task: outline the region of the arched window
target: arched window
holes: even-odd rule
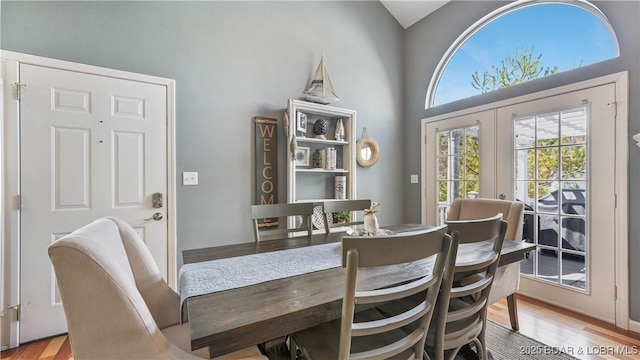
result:
[[[464,32],[449,48],[437,66],[428,88],[425,108],[431,107],[480,94],[556,73],[569,70],[619,56],[619,48],[616,36],[608,20],[600,10],[586,1],[541,1],[525,0],[511,3],[487,15]]]

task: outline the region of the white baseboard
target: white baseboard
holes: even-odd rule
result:
[[[638,333],[640,333],[640,322],[633,320],[629,320],[629,330]]]
[[[9,349],[9,346],[7,345],[3,345],[1,346],[0,347],[0,351],[3,351]]]

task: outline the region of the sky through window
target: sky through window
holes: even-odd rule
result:
[[[520,53],[533,49],[534,58],[541,54],[540,63],[542,67],[558,68],[561,72],[619,56],[616,41],[610,31],[600,18],[583,8],[564,4],[548,3],[524,7],[497,17],[468,38],[452,56],[445,68],[437,86],[433,102],[434,106],[480,94],[481,90],[475,89],[472,85],[472,75],[476,70],[480,75],[486,70],[491,70],[491,65],[498,67],[508,53],[513,57],[518,49]]]

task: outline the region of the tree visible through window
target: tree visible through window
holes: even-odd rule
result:
[[[559,70],[557,66],[544,68],[540,63],[542,55],[535,55],[533,46],[529,52],[516,48],[514,55],[507,54],[505,59],[502,60],[499,66],[491,66],[491,70],[486,70],[480,75],[478,71],[471,74],[472,81],[471,83],[472,87],[484,93],[526,82],[542,76],[547,76],[557,73]]]
[[[597,8],[586,2],[570,2],[564,3],[535,1],[511,3],[482,19],[462,34],[445,55],[438,66],[428,90],[426,108],[469,97],[546,76],[617,57],[619,53],[617,41],[608,20]]]

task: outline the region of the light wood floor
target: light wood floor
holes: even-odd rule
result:
[[[615,328],[610,324],[529,298],[519,295],[517,300],[520,329],[520,333],[547,345],[554,346],[579,359],[640,359],[640,334]],[[492,305],[488,311],[488,319],[506,327],[510,328],[506,299]]]
[[[548,345],[560,348],[580,359],[640,359],[640,334],[619,330],[612,326],[603,322],[540,302],[523,296],[518,296],[518,309],[521,333]],[[43,360],[67,360],[72,359],[71,348],[66,335],[56,337],[23,345],[17,348],[5,351],[0,354],[0,358],[10,360],[16,359]],[[506,300],[503,300],[491,306],[488,312],[489,319],[510,329]],[[544,349],[528,349],[528,351],[544,351]]]

